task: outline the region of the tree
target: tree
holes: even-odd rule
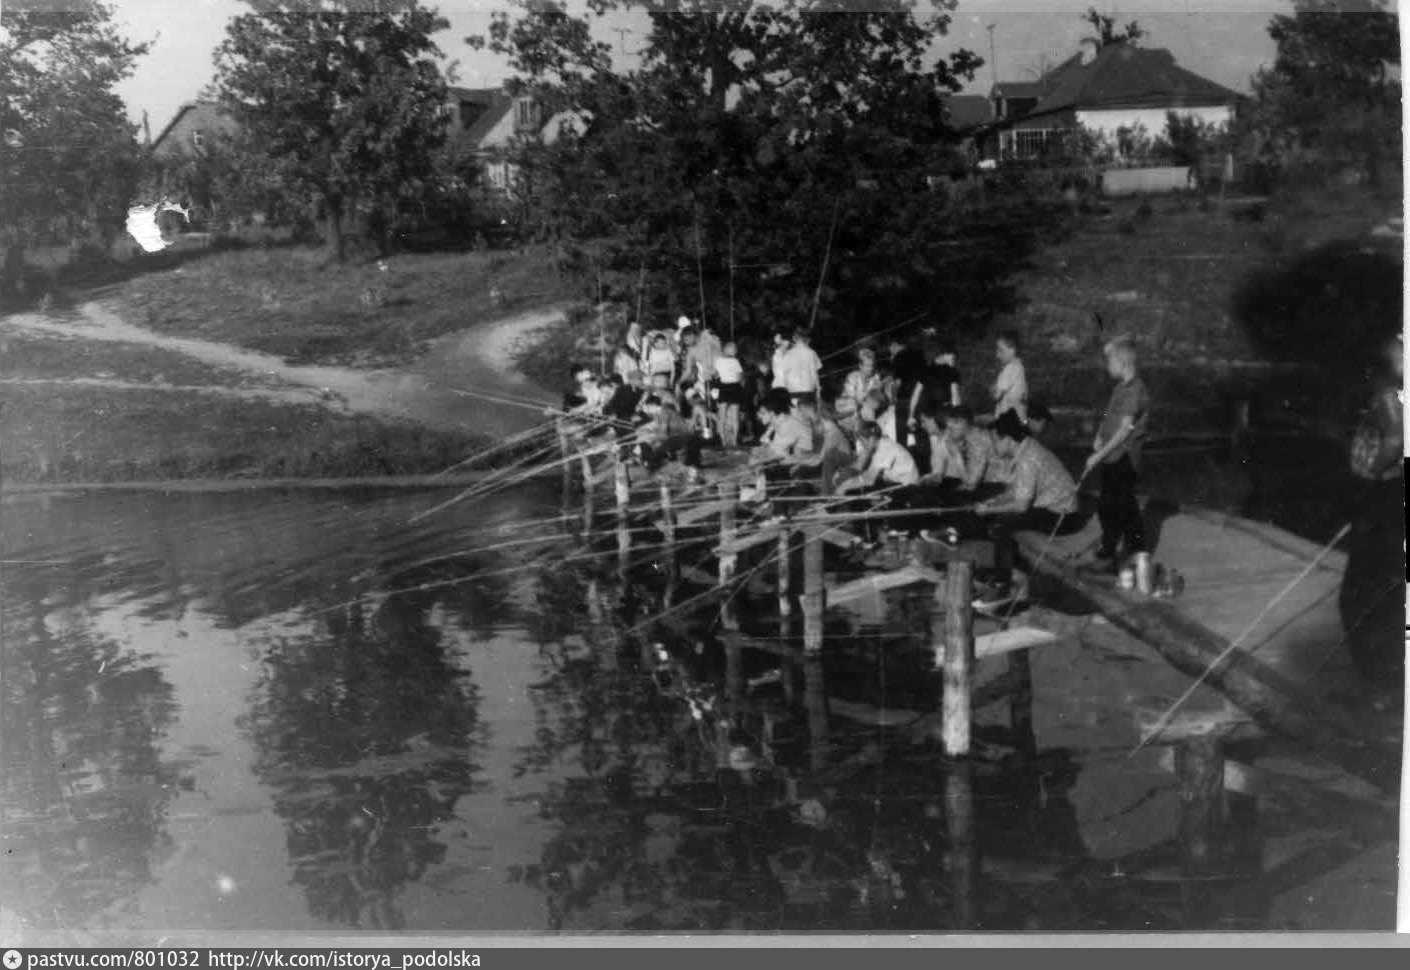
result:
[[[1114,16],[1104,15],[1094,8],[1089,8],[1083,18],[1097,33],[1092,39],[1101,47],[1128,42],[1133,45],[1145,36],[1145,32],[1134,19],[1123,27],[1118,27]]]
[[[252,150],[266,155],[272,166],[269,182],[296,207],[312,206],[322,220],[330,247],[337,260],[345,257],[347,236],[353,227],[390,227],[400,206],[421,196],[435,180],[446,130],[446,84],[435,59],[440,53],[431,36],[449,23],[414,0],[247,0],[256,11],[234,18],[216,55],[216,91],[222,104],[248,135]]]
[[[1375,184],[1389,168],[1398,169],[1401,161],[1401,93],[1398,75],[1400,58],[1397,16],[1380,0],[1297,0],[1294,15],[1273,17],[1268,30],[1278,47],[1273,66],[1260,71],[1253,79],[1254,98],[1242,113],[1237,126],[1246,160],[1276,176],[1307,174],[1319,176],[1350,169],[1364,174]]]
[[[907,4],[882,2],[843,16],[824,6],[677,4],[600,0],[582,17],[536,3],[516,18],[496,17],[488,36],[470,39],[508,56],[520,90],[543,102],[549,112],[573,111],[589,122],[552,146],[524,145],[519,166],[534,182],[534,230],[559,245],[567,261],[631,307],[641,301],[652,314],[700,313],[723,330],[728,319],[751,329],[816,321],[826,344],[855,327],[880,329],[916,313],[956,325],[988,314],[988,288],[1012,263],[1004,251],[1016,241],[1008,226],[967,214],[926,188],[927,179],[950,155],[942,100],[983,62],[966,50],[929,64],[928,47],[949,24],[949,1],[919,18]],[[650,20],[637,69],[614,72],[610,43],[595,38],[592,19],[624,5],[646,10]]]
[[[77,0],[57,7],[31,1],[5,4],[0,31],[0,237],[7,250],[5,288],[12,286],[24,247],[34,241],[75,241],[106,242],[122,225],[140,175],[140,150],[115,86],[129,75],[148,45],[128,42],[112,24],[112,9],[97,0]]]

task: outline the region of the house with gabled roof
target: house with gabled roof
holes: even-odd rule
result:
[[[1052,69],[1035,82],[997,84],[993,92],[996,120],[984,138],[986,154],[1007,158],[1037,157],[1081,127],[1118,141],[1122,134],[1142,127],[1152,137],[1164,134],[1169,112],[1219,126],[1231,123],[1240,94],[1179,66],[1168,50],[1142,48],[1129,43],[1113,43],[1099,48],[1089,40],[1082,51]]]
[[[235,132],[239,125],[213,101],[195,101],[182,104],[152,142],[150,148],[155,157],[171,159],[181,155],[202,155],[215,137]]]

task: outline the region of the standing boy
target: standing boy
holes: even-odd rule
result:
[[[1103,348],[1107,372],[1117,383],[1093,443],[1094,452],[1087,460],[1083,476],[1099,468],[1102,478],[1098,514],[1103,532],[1097,557],[1114,565],[1120,545],[1128,556],[1147,550],[1142,512],[1136,497],[1142,446],[1148,425],[1151,399],[1147,386],[1139,375],[1136,348],[1128,339],[1116,339]]]

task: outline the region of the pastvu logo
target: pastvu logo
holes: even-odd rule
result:
[[[6,970],[17,970],[21,965],[23,961],[22,955],[17,950],[11,949],[7,949],[3,956],[3,965]]]

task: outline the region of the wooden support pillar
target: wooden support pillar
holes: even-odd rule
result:
[[[815,530],[807,530],[805,534],[804,555],[804,581],[802,602],[804,625],[804,651],[809,654],[816,654],[822,651],[825,607],[824,542]]]
[[[947,864],[955,910],[955,929],[963,932],[978,928],[977,899],[978,894],[979,856],[973,809],[972,766],[968,761],[958,761],[948,764],[945,785],[945,814],[947,830]]]
[[[731,747],[731,723],[728,717],[720,717],[715,722],[715,734],[716,766],[719,771],[727,770],[730,766],[729,758]]]
[[[1188,736],[1176,746],[1175,758],[1180,797],[1180,838],[1187,865],[1196,874],[1206,872],[1217,862],[1224,825],[1225,807],[1224,779],[1225,763],[1219,736],[1212,732]]]
[[[583,481],[584,496],[583,505],[583,531],[585,538],[591,534],[594,522],[594,503],[595,495],[593,466],[590,455],[585,452],[580,452],[579,460]]]
[[[777,541],[778,603],[780,617],[787,617],[791,615],[791,584],[792,546],[793,532],[784,526],[780,529]]]
[[[659,482],[658,491],[663,535],[668,546],[667,551],[670,557],[674,560],[675,552],[674,545],[676,537],[675,530],[675,521],[673,503],[673,497],[669,481],[663,477]]]
[[[727,482],[723,482],[718,485],[719,498],[721,503],[720,516],[720,542],[722,547],[728,547],[736,537],[736,506],[737,494],[733,485]],[[736,553],[723,553],[719,553],[718,582],[722,589],[727,588],[733,581],[736,573],[738,557]],[[734,596],[727,595],[721,614],[721,622],[726,630],[737,631],[739,627],[737,612],[734,605]]]
[[[618,669],[617,644],[607,620],[606,598],[598,579],[590,579],[585,594],[589,616],[590,645],[599,659],[603,669],[614,672]]]
[[[814,656],[804,659],[805,703],[807,713],[810,744],[810,759],[812,770],[820,771],[827,766],[830,756],[830,736],[827,700],[821,657]]]
[[[965,757],[971,752],[971,697],[975,651],[972,608],[973,594],[973,563],[961,561],[949,564],[944,595],[945,614],[943,652],[942,740],[945,754],[951,757]]]
[[[1034,699],[1030,651],[1021,649],[1008,654],[1008,670],[1013,684],[1009,702],[1010,725],[1016,749],[1028,758],[1036,755],[1037,747],[1033,724],[1033,709]]]
[[[738,705],[744,700],[745,686],[745,680],[743,668],[742,649],[738,640],[734,638],[728,638],[725,645],[726,663],[726,696],[731,705]]]
[[[630,514],[630,485],[629,472],[620,446],[612,448],[616,515],[616,527],[619,569],[624,581],[630,564],[631,537]]]
[[[565,421],[559,420],[556,426],[560,452],[560,466],[562,470],[562,504],[565,511],[570,507],[572,495],[571,441]]]

